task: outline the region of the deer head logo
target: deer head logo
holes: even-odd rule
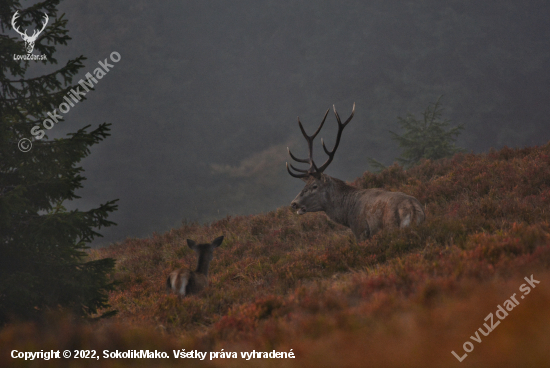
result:
[[[44,20],[42,29],[40,31],[34,30],[32,36],[28,36],[26,32],[21,32],[15,24],[16,19],[19,17],[17,10],[12,18],[11,24],[14,30],[21,35],[22,39],[24,40],[26,49],[28,54],[32,53],[34,48],[35,42],[38,37],[42,32],[45,28],[49,20],[48,15],[44,12]]]

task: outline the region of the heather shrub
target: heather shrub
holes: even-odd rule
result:
[[[395,165],[378,174],[366,173],[352,183],[360,188],[380,187],[413,195],[425,206],[426,220],[421,224],[402,229],[386,229],[367,241],[357,243],[350,230],[332,222],[321,212],[297,216],[286,206],[265,214],[228,217],[206,225],[183,223],[182,227],[144,239],[131,239],[89,252],[91,259],[110,257],[117,260],[112,279],[119,282],[118,290],[109,293],[109,302],[119,313],[109,321],[98,321],[96,335],[78,323],[66,329],[80,335],[82,346],[117,346],[135,350],[124,331],[113,332],[109,326],[124,326],[143,338],[138,341],[155,340],[147,346],[170,346],[175,340],[180,348],[208,351],[265,351],[294,349],[297,359],[277,363],[289,366],[363,366],[366,358],[374,366],[447,366],[455,364],[450,350],[457,350],[482,323],[485,316],[517,290],[524,277],[533,274],[543,280],[502,325],[487,337],[461,365],[468,366],[518,366],[521,356],[507,345],[523,346],[525,354],[535,354],[543,366],[550,362],[550,358],[541,347],[550,344],[546,328],[537,328],[537,319],[545,320],[550,281],[550,145],[497,151],[486,154],[462,154],[436,161],[426,160],[408,170]],[[223,234],[226,238],[209,267],[210,286],[200,295],[182,298],[164,292],[166,277],[175,268],[196,266],[196,256],[185,244],[185,238],[207,241]],[[276,364],[267,360],[248,362],[239,359],[230,362],[212,361],[211,365],[260,366]],[[23,329],[22,334],[40,346],[52,346],[38,341],[46,335]],[[13,330],[0,331],[0,342],[15,340]],[[537,343],[525,345],[522,340],[537,335]],[[492,352],[501,350],[504,361]],[[160,363],[170,366],[172,360]]]

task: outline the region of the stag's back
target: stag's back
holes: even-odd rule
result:
[[[425,217],[424,211],[419,201],[413,197],[401,192],[392,192],[382,189],[365,189],[357,192],[357,218],[361,220],[355,225],[362,228],[358,229],[361,234],[367,238],[385,228],[404,228],[414,223],[419,224],[424,221]]]

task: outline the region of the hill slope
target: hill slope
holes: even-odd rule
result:
[[[550,143],[544,146],[512,150],[508,148],[482,155],[460,154],[450,159],[424,163],[406,172],[395,165],[378,174],[366,173],[352,183],[359,187],[382,187],[413,195],[425,206],[426,220],[422,225],[404,230],[384,231],[368,241],[357,243],[349,230],[331,222],[321,213],[297,216],[285,208],[261,215],[227,218],[209,225],[184,224],[181,228],[146,239],[130,239],[90,253],[92,258],[112,257],[117,259],[115,278],[120,282],[119,290],[110,295],[110,304],[120,312],[116,317],[92,326],[77,324],[61,319],[48,330],[33,324],[9,327],[0,332],[0,345],[19,346],[31,343],[43,349],[61,349],[68,344],[75,348],[98,349],[162,349],[172,354],[171,348],[214,352],[267,351],[294,352],[295,359],[251,359],[253,366],[273,365],[329,367],[338,366],[428,367],[451,366],[518,367],[541,367],[550,365],[550,316],[547,312],[550,292]],[[210,241],[223,233],[225,241],[217,251],[210,268],[210,286],[202,295],[182,299],[165,293],[165,281],[169,271],[182,266],[195,267],[196,258],[184,240]],[[214,366],[244,365],[245,358],[217,359],[208,362]],[[143,364],[179,364],[177,359],[143,362]],[[56,332],[66,338],[54,343],[52,337]],[[493,332],[488,333],[490,312],[493,316]],[[103,364],[124,364],[125,360],[110,360]],[[207,358],[186,363],[206,364]]]

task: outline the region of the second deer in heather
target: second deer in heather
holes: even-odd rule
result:
[[[198,265],[196,271],[192,271],[188,269],[179,269],[171,272],[167,280],[166,285],[168,291],[172,291],[183,297],[184,296],[192,294],[196,294],[203,290],[208,284],[208,273],[209,265],[213,258],[214,249],[220,246],[223,242],[224,236],[220,236],[212,241],[210,244],[197,244],[194,240],[187,239],[187,245],[198,254]]]

